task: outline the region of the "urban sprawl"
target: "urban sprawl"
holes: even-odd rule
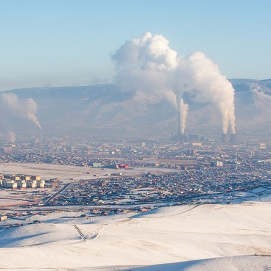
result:
[[[66,208],[70,206],[83,208],[92,215],[104,215],[132,211],[144,211],[164,205],[185,204],[229,203],[241,202],[248,199],[267,196],[271,194],[271,173],[270,166],[271,142],[267,140],[260,140],[248,138],[240,139],[235,144],[215,139],[208,139],[197,136],[190,136],[181,141],[167,141],[147,140],[143,141],[135,140],[118,141],[81,138],[74,138],[68,137],[42,139],[37,138],[12,144],[2,143],[0,159],[2,163],[12,162],[29,163],[40,163],[84,167],[91,178],[74,179],[64,182],[59,178],[44,180],[39,176],[21,174],[14,172],[0,175],[0,183],[1,189],[8,189],[31,195],[35,200],[21,204],[21,208],[34,208],[35,210],[46,211]],[[161,169],[155,173],[150,169]],[[106,169],[113,169],[107,174]],[[91,172],[95,168],[95,175]]]

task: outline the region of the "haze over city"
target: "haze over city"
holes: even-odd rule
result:
[[[257,1],[173,0],[117,0],[58,0],[38,1],[0,0],[0,189],[0,268],[4,270],[95,270],[194,271],[269,270],[271,265],[270,209],[271,191],[271,82],[270,65],[271,31],[270,1],[264,0]]]

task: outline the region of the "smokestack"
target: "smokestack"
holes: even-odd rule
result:
[[[180,142],[181,141],[185,140],[185,135],[184,135],[186,120],[187,115],[188,111],[188,104],[185,104],[183,99],[178,96],[180,95],[176,95],[177,109],[177,119],[178,123],[177,125],[178,129],[177,138]]]
[[[178,117],[177,115],[178,129],[178,138],[176,139],[181,140],[181,134],[182,136],[181,129],[181,112],[179,107],[178,109],[178,113],[177,111]]]
[[[236,134],[231,134],[230,137],[230,144],[236,144],[237,142]]]
[[[221,136],[221,143],[224,144],[227,142],[227,134],[223,133]]]
[[[191,93],[190,98],[197,102],[215,104],[222,116],[223,133],[226,134],[230,128],[230,133],[235,134],[235,122],[234,89],[231,83],[220,72],[218,66],[204,54],[200,52],[196,52],[187,57],[178,57],[177,52],[173,50],[168,46],[169,42],[161,35],[152,35],[149,31],[137,39],[128,40],[111,56],[116,65],[116,82],[119,87],[125,91],[129,89],[137,94],[136,99],[140,97],[144,99],[145,95],[154,95],[160,98],[167,98],[178,110],[178,137],[184,134],[186,118],[188,111],[188,104],[185,104],[182,98],[185,93]]]

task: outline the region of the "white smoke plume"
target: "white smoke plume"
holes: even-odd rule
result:
[[[220,72],[217,66],[201,52],[196,52],[186,58],[184,57],[177,57],[177,52],[168,47],[169,42],[161,35],[153,35],[148,32],[139,39],[134,39],[127,41],[113,54],[112,58],[116,64],[116,83],[123,91],[134,91],[139,95],[145,93],[141,96],[154,95],[168,99],[173,106],[178,110],[180,105],[181,117],[181,128],[183,133],[185,126],[188,110],[188,105],[184,103],[183,96],[184,93],[193,93],[190,96],[198,102],[207,103],[212,103],[216,105],[222,116],[222,121],[223,133],[227,132],[228,128],[230,128],[231,133],[235,133],[234,96],[234,90],[230,82]]]
[[[143,93],[156,94],[167,99],[176,107],[177,105],[175,96],[168,82],[170,73],[177,65],[176,52],[168,47],[168,41],[163,36],[159,35],[154,36],[148,32],[139,39],[135,39],[125,42],[115,53],[112,57],[116,64],[117,70],[116,82],[121,89],[125,91],[136,91],[138,94]]]
[[[222,125],[223,133],[226,134],[230,125],[231,133],[235,134],[235,126],[234,103],[234,90],[230,82],[221,74],[217,65],[216,65],[208,58],[201,52],[195,52],[186,59],[184,60],[185,64],[184,67],[186,76],[190,79],[186,83],[189,91],[193,93],[193,97],[196,101],[201,102],[208,103],[212,103],[216,105],[221,114],[222,118]]]
[[[11,143],[14,143],[16,140],[16,134],[14,132],[10,131],[8,133],[8,138]]]
[[[36,115],[37,109],[37,105],[35,101],[31,98],[25,99],[19,99],[17,95],[13,93],[4,93],[1,95],[1,99],[4,105],[5,106],[12,110],[14,114],[24,118],[26,118],[33,122],[40,130],[42,128],[41,127]]]
[[[179,102],[180,103],[180,107],[181,121],[181,133],[184,134],[186,121],[187,116],[189,107],[188,104],[185,104],[182,98]]]

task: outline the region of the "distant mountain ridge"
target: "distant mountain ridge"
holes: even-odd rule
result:
[[[31,98],[38,104],[38,111],[37,116],[45,133],[86,133],[117,134],[150,135],[154,134],[166,137],[176,132],[177,122],[176,110],[166,99],[154,96],[139,96],[131,92],[122,92],[113,84],[105,85],[82,86],[76,87],[51,87],[20,89],[8,91],[16,94],[20,99]],[[271,80],[232,79],[231,82],[235,90],[235,101],[236,123],[237,131],[241,129],[249,129],[266,128],[271,127]],[[186,124],[187,131],[193,133],[200,130],[211,129],[220,129],[220,116],[216,108],[210,104],[199,104],[188,101],[189,105],[189,111]],[[6,128],[6,123],[1,123],[2,130],[12,129],[16,132],[25,130],[35,132],[37,128],[27,120],[19,120],[13,117]]]

